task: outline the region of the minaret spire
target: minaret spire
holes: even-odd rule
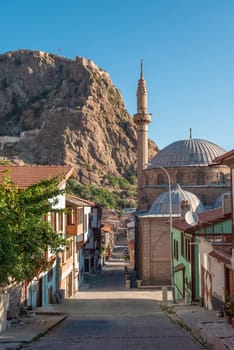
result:
[[[143,59],[141,59],[141,70],[140,79],[144,79],[143,74]]]
[[[140,79],[138,80],[137,97],[137,114],[142,113],[147,113],[147,93],[146,82],[143,76],[143,60],[141,60],[140,69]]]
[[[140,79],[138,80],[137,95],[137,112],[134,116],[133,120],[137,127],[137,175],[138,197],[138,202],[140,206],[140,201],[139,197],[141,192],[142,184],[142,180],[143,170],[147,167],[148,159],[148,125],[151,121],[151,115],[147,111],[147,93],[146,82],[143,76],[143,60],[141,60],[140,69]]]

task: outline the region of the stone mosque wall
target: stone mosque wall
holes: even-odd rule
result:
[[[178,183],[184,190],[194,193],[202,202],[205,206],[212,207],[214,206],[215,202],[220,195],[228,191],[230,187],[230,170],[227,166],[188,166],[173,168],[166,168],[170,177],[171,185],[172,190]],[[141,210],[148,210],[158,196],[169,189],[168,184],[168,179],[165,173],[159,168],[153,168],[143,170],[143,185],[141,201]]]

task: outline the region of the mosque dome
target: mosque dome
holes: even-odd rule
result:
[[[172,214],[175,215],[179,215],[181,211],[180,206],[182,201],[187,201],[189,202],[191,207],[191,211],[197,213],[205,211],[205,209],[202,203],[196,195],[190,192],[182,190],[180,186],[178,184],[176,188],[176,189],[171,191]],[[148,213],[151,215],[163,215],[170,214],[170,204],[169,191],[161,194],[153,203]]]
[[[167,146],[158,153],[152,160],[149,168],[153,168],[158,166],[169,167],[192,166],[206,166],[213,163],[212,162],[216,157],[220,156],[226,152],[224,149],[213,143],[209,141],[198,139],[194,139],[193,140],[191,136],[190,139],[177,141]]]

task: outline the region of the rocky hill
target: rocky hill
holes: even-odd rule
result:
[[[91,61],[78,56],[73,60],[39,51],[21,50],[0,55],[0,157],[17,163],[36,164],[73,164],[79,179],[82,183],[100,183],[104,175],[109,173],[118,176],[126,176],[134,173],[136,162],[136,130],[132,118],[126,110],[124,102],[119,90],[114,86],[108,73],[101,69]],[[151,142],[151,150],[155,153],[155,145]]]

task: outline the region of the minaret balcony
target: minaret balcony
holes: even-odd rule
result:
[[[133,119],[134,123],[139,125],[142,124],[149,124],[151,121],[151,114],[142,113],[138,113],[133,116]]]

